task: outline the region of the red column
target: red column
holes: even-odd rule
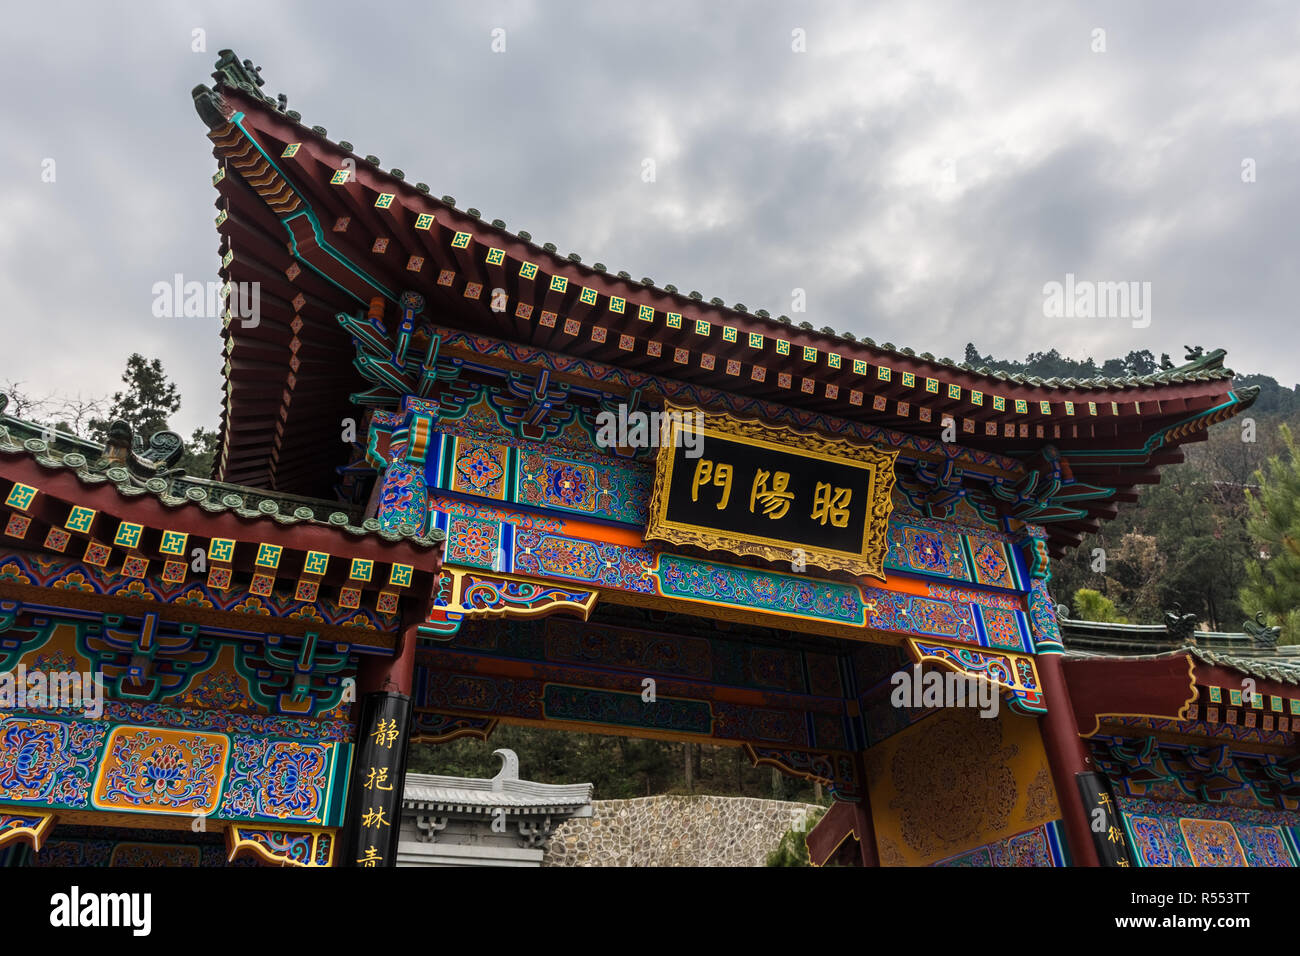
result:
[[[854,758],[854,769],[860,783],[860,800],[854,804],[854,827],[859,839],[859,848],[863,867],[879,867],[879,861],[869,796],[869,783],[866,773],[865,761],[860,751]]]
[[[857,778],[861,785],[858,801],[836,799],[828,811],[805,838],[811,859],[818,865],[831,861],[851,832],[858,844],[857,858],[849,865],[869,867],[879,866],[878,855],[863,762],[859,754],[854,761]]]
[[[1061,654],[1038,655],[1036,660],[1047,712],[1040,722],[1040,729],[1050,769],[1062,812],[1066,838],[1074,866],[1100,866],[1089,824],[1088,817],[1075,778],[1075,774],[1094,770],[1087,749],[1078,733],[1063,672]]]
[[[407,621],[398,635],[400,643],[393,657],[362,656],[359,663],[357,682],[357,700],[361,699],[366,693],[388,691],[410,696],[412,692],[418,621]]]
[[[859,849],[862,867],[878,867],[879,863],[873,824],[868,799],[864,791],[861,801],[852,805],[854,810],[854,829],[859,838]]]
[[[865,802],[855,802],[836,800],[805,838],[811,861],[816,865],[824,865],[839,858],[844,865],[874,867],[879,865],[869,804]],[[858,849],[855,855],[846,859],[839,857],[839,852],[850,835],[855,839]]]

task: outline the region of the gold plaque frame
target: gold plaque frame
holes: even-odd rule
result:
[[[665,402],[660,431],[660,444],[645,538],[740,556],[753,556],[769,562],[790,564],[796,549],[802,551],[807,565],[826,571],[838,571],[885,580],[883,564],[888,548],[888,530],[898,451],[881,449],[823,435]],[[724,530],[669,520],[667,514],[678,434],[684,431],[698,433],[693,423],[702,419],[704,437],[711,435],[742,444],[821,461],[832,461],[869,472],[868,499],[861,552],[842,551],[781,539],[742,535]]]

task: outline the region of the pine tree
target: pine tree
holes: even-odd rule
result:
[[[188,475],[201,478],[207,478],[211,476],[217,450],[218,432],[202,428],[196,428],[193,432],[184,454],[178,464]]]
[[[1274,456],[1255,474],[1259,487],[1257,493],[1246,492],[1249,511],[1247,528],[1259,547],[1260,561],[1247,563],[1247,581],[1242,592],[1242,602],[1248,613],[1263,612],[1270,624],[1282,625],[1281,643],[1300,643],[1300,457],[1295,439],[1286,425],[1280,425],[1281,437],[1287,454]]]
[[[1072,617],[1079,620],[1114,623],[1128,623],[1124,617],[1119,615],[1113,602],[1097,590],[1080,587],[1073,595]]]
[[[168,418],[180,408],[181,401],[177,386],[168,379],[159,359],[147,360],[137,352],[129,357],[122,379],[128,389],[114,393],[108,415],[102,419],[92,419],[89,425],[90,434],[100,442],[107,437],[108,429],[113,421],[120,419],[131,425],[133,433],[146,442],[154,433],[168,429]]]

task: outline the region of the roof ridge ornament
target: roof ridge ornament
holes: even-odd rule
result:
[[[118,419],[110,423],[103,446],[102,457],[104,461],[117,465],[124,465],[128,463],[129,453],[133,450],[134,444],[132,429],[126,421]]]
[[[1164,616],[1166,629],[1172,637],[1179,638],[1191,644],[1196,644],[1195,634],[1198,617],[1195,613],[1183,614],[1181,604],[1174,603],[1171,610],[1166,611]]]
[[[506,748],[499,748],[493,752],[495,756],[499,756],[503,762],[499,771],[492,779],[492,791],[502,791],[506,781],[519,781],[519,763],[517,755],[513,750]]]
[[[201,84],[193,88],[192,95],[194,106],[200,118],[210,130],[217,130],[225,127],[234,112],[219,92],[215,91]]]
[[[160,430],[152,434],[146,444],[139,434],[133,440],[133,452],[138,459],[149,463],[160,469],[174,466],[181,458],[185,449],[184,439],[179,433],[169,430]]]
[[[1184,346],[1186,364],[1179,369],[1179,371],[1208,371],[1220,369],[1226,356],[1226,350],[1221,348],[1211,350],[1207,352],[1202,346]]]
[[[1242,625],[1242,629],[1252,639],[1254,646],[1273,648],[1277,646],[1282,630],[1281,626],[1268,626],[1263,611],[1258,611],[1254,618],[1245,620]]]
[[[220,91],[222,87],[240,91],[269,104],[283,114],[287,109],[287,97],[283,94],[273,98],[259,90],[266,82],[260,75],[261,69],[247,58],[241,62],[232,50],[221,50],[212,75],[217,89],[211,89],[204,85],[193,87],[192,96],[197,113],[209,129],[219,129],[229,122],[234,110],[227,104]]]
[[[254,65],[250,58],[241,62],[231,49],[219,50],[219,58],[216,63],[212,77],[219,85],[223,84],[234,87],[270,103],[277,102],[270,97],[260,92],[259,88],[266,83],[260,75],[262,68]]]
[[[158,476],[168,476],[168,470],[174,467],[184,454],[185,448],[184,440],[179,433],[165,429],[154,432],[146,443],[141,434],[136,434],[129,423],[120,418],[110,423],[96,468],[125,467],[134,475],[142,479]]]

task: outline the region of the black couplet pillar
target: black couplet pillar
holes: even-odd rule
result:
[[[345,866],[372,867],[391,867],[396,865],[403,787],[412,711],[411,696],[392,692],[375,692],[363,696],[352,778],[349,789],[341,864]]]
[[[1100,865],[1124,867],[1131,866],[1126,841],[1120,820],[1120,814],[1106,781],[1101,775],[1095,772],[1082,772],[1074,775],[1089,821],[1089,827]]]

